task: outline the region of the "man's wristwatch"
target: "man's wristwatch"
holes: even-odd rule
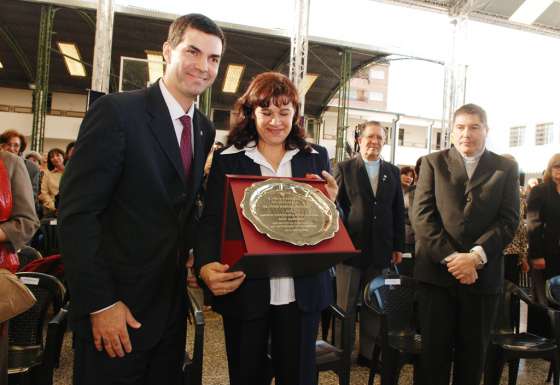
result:
[[[474,255],[475,259],[476,262],[475,267],[477,270],[482,269],[482,268],[485,264],[485,262],[483,258],[479,253],[471,251],[471,254]]]

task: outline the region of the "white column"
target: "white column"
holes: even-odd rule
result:
[[[454,111],[465,103],[467,68],[466,61],[468,16],[475,6],[475,0],[455,0],[450,7],[449,12],[450,30],[450,36],[449,49],[445,65],[444,93],[442,127],[442,148],[448,148],[451,143],[450,135],[453,115]]]
[[[94,52],[91,89],[97,91],[107,93],[109,92],[111,60],[111,52],[113,32],[113,21],[114,15],[113,0],[97,0],[96,30]]]
[[[294,20],[291,39],[291,49],[289,75],[290,80],[295,84],[299,91],[301,106],[300,112],[302,116],[304,115],[305,97],[302,91],[303,80],[305,76],[307,69],[308,43],[308,31],[310,0],[294,0]]]

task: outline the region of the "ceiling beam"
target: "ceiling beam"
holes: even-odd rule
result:
[[[7,44],[11,49],[15,55],[18,62],[22,68],[29,82],[34,82],[34,78],[33,71],[31,64],[27,56],[22,48],[14,36],[9,30],[6,24],[2,22],[0,25],[0,36]]]

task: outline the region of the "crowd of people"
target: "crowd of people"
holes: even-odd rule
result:
[[[225,47],[224,32],[204,15],[189,14],[173,21],[162,51],[167,65],[163,77],[148,89],[104,96],[94,103],[84,118],[75,146],[71,142],[66,151],[51,149],[44,160],[36,151],[23,155],[27,145],[24,135],[12,130],[0,134],[1,158],[11,178],[14,201],[11,218],[0,224],[0,239],[16,249],[31,238],[40,217],[58,217],[61,251],[71,298],[70,319],[74,335],[74,384],[181,384],[187,314],[186,284],[201,285],[212,299],[212,308],[222,316],[231,385],[265,384],[270,378],[269,355],[277,384],[315,385],[315,343],[322,311],[334,301],[354,319],[360,308],[358,364],[369,365],[379,327],[370,309],[358,306],[364,286],[376,276],[403,268],[401,272],[418,280],[418,311],[423,347],[421,370],[423,384],[448,385],[453,361],[455,384],[479,385],[504,277],[518,283],[519,271],[533,271],[537,298],[544,302],[544,280],[560,273],[560,153],[551,158],[541,183],[530,183],[531,190],[520,188],[518,166],[509,156],[499,156],[485,148],[488,129],[486,111],[472,103],[457,109],[452,122],[453,147],[421,157],[415,166],[397,167],[380,156],[388,134],[380,122],[366,121],[357,132],[357,155],[336,164],[332,172],[326,148],[307,142],[299,121],[299,91],[285,75],[270,71],[255,76],[242,96],[235,103],[226,145],[216,146],[213,124],[195,106],[194,100],[214,82]],[[243,271],[232,271],[220,261],[225,181],[227,174],[323,178],[328,198],[336,203],[358,254],[331,269],[313,275],[248,278]]]

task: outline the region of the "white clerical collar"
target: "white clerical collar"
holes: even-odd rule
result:
[[[381,159],[380,157],[376,160],[371,160],[371,161],[366,159],[360,154],[361,157],[365,164],[371,166],[378,166],[376,165],[380,164]]]
[[[170,92],[165,85],[162,77],[159,82],[160,89],[165,102],[167,106],[172,120],[177,119],[185,115],[188,115],[192,121],[194,113],[194,101],[186,113],[185,112],[180,104],[176,99]]]
[[[481,151],[473,156],[467,156],[459,152],[464,161],[470,163],[479,161],[485,150],[485,146]]]

